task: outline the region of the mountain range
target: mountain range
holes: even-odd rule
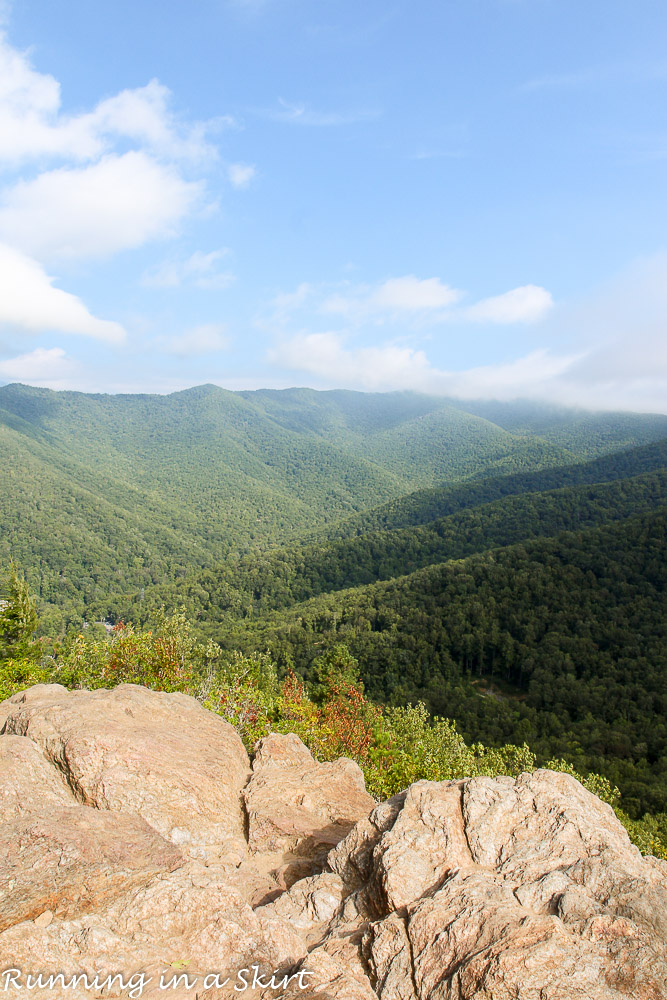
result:
[[[379,394],[301,389],[231,392],[209,384],[166,396],[82,394],[10,385],[0,388],[0,565],[16,560],[38,598],[42,632],[54,636],[99,620],[149,622],[159,607],[185,607],[201,634],[229,650],[268,649],[280,667],[316,679],[318,658],[343,644],[356,660],[370,696],[397,705],[423,700],[434,713],[455,718],[466,738],[495,745],[526,740],[544,761],[554,754],[611,777],[622,789],[629,812],[667,811],[667,635],[666,631],[667,415],[595,413],[524,403],[479,403],[404,393]]]

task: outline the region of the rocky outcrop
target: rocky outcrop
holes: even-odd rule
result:
[[[375,990],[383,1000],[443,997],[470,1000],[541,997],[598,1000],[625,997],[643,1000],[667,996],[667,866],[644,861],[611,810],[568,775],[542,771],[518,778],[479,778],[439,783],[417,782],[404,795],[380,807],[330,854],[329,863],[355,890],[364,910],[372,914],[362,944]]]
[[[249,774],[249,759],[237,734],[216,715],[201,708],[196,700],[184,695],[153,692],[134,685],[121,685],[111,691],[69,691],[58,685],[40,685],[6,703],[4,733],[27,736],[58,771],[78,801],[93,808],[140,815],[157,832],[189,854],[201,857],[215,856],[218,847],[231,837],[243,838],[243,825],[240,796]]]
[[[90,911],[119,896],[150,881],[159,873],[175,869],[183,863],[182,855],[136,815],[109,815],[84,806],[44,810],[0,825],[0,868],[4,881],[0,890],[0,931],[24,919],[37,917],[47,910],[60,917]]]
[[[42,1000],[107,996],[212,1000],[240,996],[262,1000],[552,1000],[664,1000],[667,996],[667,864],[640,856],[610,809],[567,775],[541,771],[519,777],[419,783],[379,806],[366,794],[361,773],[353,761],[319,764],[295,736],[271,735],[257,745],[252,768],[235,731],[192,699],[123,685],[111,691],[69,692],[58,686],[38,686],[0,705],[0,967],[19,971],[0,982],[6,996],[25,997],[27,973],[98,976],[98,988],[57,984],[37,990]]]
[[[258,742],[253,763],[252,776],[243,793],[248,817],[248,842],[253,853],[287,851],[310,857],[325,854],[347,834],[359,819],[367,815],[374,806],[374,800],[366,793],[363,775],[357,763],[345,758],[329,763],[318,763],[296,735],[271,734]]]

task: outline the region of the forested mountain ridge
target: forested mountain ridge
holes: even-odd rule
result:
[[[516,468],[540,467],[560,464],[575,456],[557,445],[551,445],[534,436],[515,435],[481,417],[470,414],[446,400],[409,393],[369,394],[338,390],[317,393],[313,390],[259,390],[243,394],[254,406],[260,407],[277,425],[340,444],[350,454],[378,463],[404,481],[407,488],[416,483],[451,481],[472,477],[482,469],[500,473]]]
[[[594,455],[631,448],[640,443],[667,437],[667,419],[666,415],[584,410],[534,402],[490,402],[434,397],[412,392],[361,393],[348,390],[319,391],[310,389],[262,390],[242,391],[244,398],[251,400],[282,425],[319,434],[334,440],[336,433],[364,435],[385,434],[408,422],[431,416],[440,411],[480,418],[487,424],[515,435],[538,437],[562,447],[575,455]]]
[[[546,403],[537,405],[527,401],[506,402],[475,400],[462,402],[466,411],[482,417],[515,434],[528,434],[541,436],[547,441],[578,453],[584,448],[591,454],[600,454],[606,451],[626,449],[637,443],[640,438],[647,440],[644,436],[651,427],[654,440],[664,436],[664,414],[604,413]]]
[[[667,437],[654,443],[604,455],[592,460],[520,473],[469,480],[459,483],[420,489],[355,515],[348,516],[332,524],[314,530],[303,537],[303,542],[323,544],[379,530],[392,530],[425,524],[454,513],[507,497],[528,493],[534,493],[568,487],[609,482],[667,469]]]
[[[564,530],[594,527],[660,507],[667,497],[667,468],[657,472],[616,483],[570,488],[507,497],[418,526],[390,531],[378,531],[323,546],[290,547],[268,553],[263,559],[244,558],[232,579],[237,588],[251,593],[259,611],[283,607],[321,593],[374,582],[409,573],[429,565],[540,537],[550,537]]]
[[[183,605],[209,625],[225,621],[228,615],[263,614],[299,603],[317,595],[403,576],[428,566],[528,540],[556,535],[565,530],[582,530],[622,520],[644,511],[651,512],[667,502],[667,467],[654,472],[618,481],[506,496],[466,508],[424,524],[390,530],[378,530],[320,544],[290,545],[264,552],[255,549],[237,560],[212,565],[168,586],[148,590],[143,608],[136,608],[136,599],[108,601],[103,612],[110,617],[135,618],[162,604]]]
[[[0,561],[17,558],[44,607],[60,608],[52,622],[81,619],[85,606],[110,596],[167,584],[224,560],[236,561],[251,550],[275,548],[318,528],[336,525],[340,519],[394,501],[417,489],[493,474],[561,467],[602,448],[591,429],[589,441],[580,440],[576,454],[539,436],[512,433],[450,401],[411,393],[317,392],[313,390],[264,390],[235,393],[209,385],[165,396],[110,396],[46,390],[14,384],[0,388]],[[629,434],[625,415],[588,415],[608,449],[615,433],[625,440]],[[665,418],[638,417],[630,429],[638,441],[652,441]],[[538,409],[535,421],[545,423]]]

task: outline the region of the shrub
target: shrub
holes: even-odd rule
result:
[[[136,629],[130,624],[118,623],[107,637],[88,639],[83,632],[69,638],[53,655],[53,679],[70,687],[98,688],[115,686],[120,683],[136,683],[155,690],[174,691],[188,691],[194,687],[197,677],[220,658],[221,650],[215,643],[201,644],[194,637],[192,627],[183,610],[167,615],[162,608],[155,616],[154,625],[147,629]]]

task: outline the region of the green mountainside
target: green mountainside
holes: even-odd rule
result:
[[[653,440],[664,436],[664,416],[660,415],[629,413],[598,413],[554,405],[525,402],[508,402],[482,401],[476,400],[463,404],[467,412],[480,416],[515,434],[539,435],[546,441],[577,453],[585,452],[591,456],[613,450],[625,449],[637,444],[639,440],[650,440],[646,437],[650,427],[654,433]]]
[[[316,392],[312,390],[260,390],[242,394],[268,415],[280,426],[340,444],[350,454],[379,464],[401,479],[407,489],[417,485],[470,478],[480,473],[503,472],[561,464],[584,452],[570,452],[530,435],[516,435],[479,416],[473,415],[446,400],[407,393],[369,394],[345,391]]]
[[[597,459],[529,472],[468,481],[458,484],[420,489],[366,511],[345,518],[331,525],[316,529],[304,537],[304,541],[324,543],[347,538],[378,530],[394,530],[428,523],[442,517],[496,500],[525,493],[534,493],[566,487],[615,481],[667,468],[667,437],[655,443],[605,455]]]
[[[493,474],[553,468],[581,460],[602,446],[592,438],[566,450],[540,436],[509,431],[448,401],[412,393],[371,394],[339,391],[289,390],[232,393],[215,386],[203,386],[165,396],[133,395],[108,396],[46,390],[14,384],[0,387],[0,563],[13,556],[26,570],[28,581],[51,616],[52,626],[82,617],[87,606],[111,595],[172,582],[203,568],[234,560],[257,548],[267,550],[350,516],[423,489]],[[631,429],[636,444],[655,440],[661,427],[667,436],[667,417],[636,417]],[[626,414],[590,416],[603,438],[615,424],[624,441],[629,436]],[[539,408],[534,417],[536,425],[545,423]]]
[[[123,600],[108,600],[99,610],[105,617],[134,619],[163,604],[184,606],[208,624],[225,623],[229,615],[264,614],[289,607],[318,595],[402,576],[424,567],[532,539],[553,536],[564,530],[580,530],[622,520],[635,514],[660,508],[667,500],[667,461],[665,467],[655,472],[614,482],[506,496],[499,500],[459,509],[456,513],[414,527],[380,530],[320,544],[291,545],[263,552],[256,549],[238,559],[214,565],[171,584],[146,591],[143,610],[136,607],[136,593]]]
[[[342,644],[356,657],[370,697],[397,705],[423,700],[433,712],[455,719],[466,739],[496,746],[527,741],[540,758],[565,757],[581,772],[598,771],[619,785],[631,815],[667,810],[667,416],[595,413],[524,403],[461,402],[411,393],[320,392],[304,389],[233,392],[207,385],[166,396],[92,395],[9,385],[0,388],[0,567],[16,560],[38,600],[41,634],[54,636],[102,619],[149,625],[161,608],[185,607],[201,637],[214,639],[227,651],[270,650],[279,666],[316,680],[319,660]]]

